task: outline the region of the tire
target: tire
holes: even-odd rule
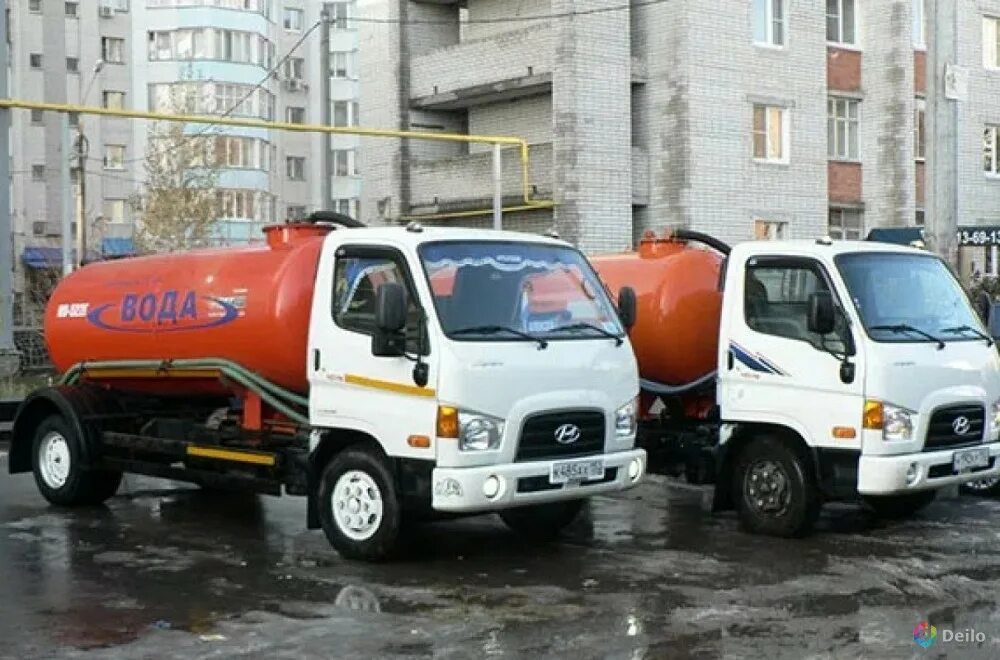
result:
[[[960,491],[964,494],[986,497],[994,497],[1000,495],[1000,477],[989,478],[981,479],[966,483],[960,485]]]
[[[773,437],[761,437],[752,440],[741,450],[737,458],[733,478],[733,492],[741,524],[744,530],[753,533],[781,537],[801,537],[810,533],[819,515],[821,500],[814,473],[808,460],[788,445]]]
[[[318,500],[321,525],[329,542],[344,558],[377,561],[389,558],[393,553],[400,539],[402,513],[394,481],[385,457],[379,452],[365,447],[349,447],[333,457],[322,473],[318,493]]]
[[[86,470],[81,467],[82,447],[83,441],[65,418],[59,415],[51,415],[37,427],[32,446],[32,468],[36,484],[41,494],[53,505],[64,506],[98,505],[104,502],[116,493],[122,480],[122,473],[118,471]]]
[[[903,495],[885,496],[864,496],[864,502],[867,508],[873,512],[877,517],[888,519],[903,519],[911,516],[926,507],[933,502],[937,493],[936,489]]]
[[[519,507],[505,510],[499,513],[500,517],[509,528],[521,535],[536,540],[551,540],[559,536],[561,532],[575,520],[586,503],[584,499],[560,502]]]

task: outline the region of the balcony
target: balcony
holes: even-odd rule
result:
[[[473,106],[551,93],[555,58],[556,34],[550,25],[541,24],[510,31],[441,48],[413,59],[411,63],[411,104],[416,108],[431,110],[456,110]],[[642,84],[645,80],[645,63],[633,57],[632,66],[633,84]]]

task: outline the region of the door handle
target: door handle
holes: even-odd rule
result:
[[[319,349],[313,349],[313,365],[314,371],[318,371],[320,369],[321,355]]]

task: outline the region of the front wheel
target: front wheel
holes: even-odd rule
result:
[[[505,524],[514,531],[527,537],[538,540],[550,540],[556,537],[577,518],[587,500],[580,500],[524,506],[501,511],[499,515]]]
[[[931,504],[937,495],[936,489],[902,495],[884,496],[865,496],[864,501],[865,505],[874,512],[877,517],[889,519],[901,519],[909,517]]]
[[[36,431],[32,447],[32,468],[37,487],[42,495],[52,504],[62,506],[94,505],[103,503],[117,492],[122,479],[122,473],[118,471],[87,470],[82,467],[82,445],[84,441],[66,419],[59,415],[53,415],[42,421]]]
[[[1000,495],[1000,477],[990,477],[976,480],[960,485],[960,491],[965,494],[980,496],[995,496]]]
[[[734,477],[733,491],[737,496],[737,506],[741,524],[746,531],[780,537],[797,537],[809,534],[818,516],[821,505],[819,493],[811,467],[801,454],[777,439],[769,437],[762,437],[750,441],[738,455]]]
[[[323,471],[318,492],[321,525],[330,543],[344,558],[377,561],[388,558],[395,549],[400,536],[401,522],[401,511],[394,482],[383,455],[369,448],[358,447],[346,449],[335,456]]]

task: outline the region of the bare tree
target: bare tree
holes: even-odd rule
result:
[[[141,252],[167,252],[208,245],[218,215],[217,188],[219,168],[216,153],[217,136],[200,130],[190,133],[185,124],[176,122],[155,123],[151,130],[145,160],[146,187],[132,202],[138,213],[135,235],[136,248]],[[198,109],[195,86],[177,85],[172,94],[173,112],[179,114],[195,114]]]

